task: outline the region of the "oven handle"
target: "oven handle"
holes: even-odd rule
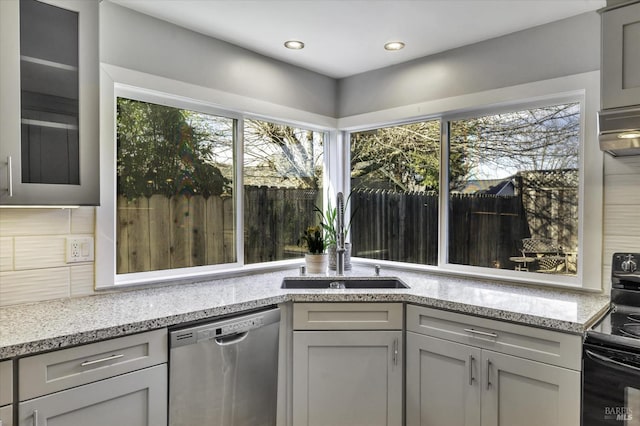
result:
[[[620,362],[610,358],[603,355],[598,354],[587,349],[585,349],[586,355],[594,361],[597,362],[609,364],[613,364],[621,368],[628,370],[632,370],[636,372],[640,373],[640,368],[627,364]]]

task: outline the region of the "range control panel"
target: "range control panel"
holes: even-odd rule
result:
[[[640,289],[640,253],[633,253],[621,252],[619,253],[614,253],[612,260],[612,286],[615,288],[621,288]]]

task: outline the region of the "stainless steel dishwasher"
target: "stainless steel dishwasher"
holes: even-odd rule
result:
[[[169,426],[257,426],[276,425],[278,352],[280,309],[276,308],[170,331]]]

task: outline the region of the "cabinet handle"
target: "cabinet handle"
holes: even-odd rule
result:
[[[481,331],[473,329],[469,329],[465,328],[464,331],[469,333],[486,337],[497,338],[498,338],[498,334],[497,333],[493,333]]]
[[[475,379],[473,376],[473,365],[475,358],[472,356],[474,355],[469,355],[469,385],[472,386]]]
[[[492,384],[490,379],[492,363],[490,359],[487,359],[487,381],[486,385],[488,390]]]
[[[398,351],[398,338],[394,339],[393,350],[393,357],[392,357],[394,366],[395,365],[397,365]]]
[[[33,426],[37,426],[38,424],[38,410],[33,410],[33,416],[32,414],[33,420]]]
[[[81,365],[83,367],[92,365],[117,359],[124,357],[124,354],[116,354],[118,355],[113,355],[103,358],[95,360],[87,361],[82,362]]]
[[[7,173],[8,185],[7,189],[8,193],[8,196],[11,197],[13,196],[13,188],[12,167],[12,157],[8,155],[7,160]]]

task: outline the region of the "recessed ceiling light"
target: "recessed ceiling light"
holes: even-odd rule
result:
[[[294,40],[289,40],[284,43],[284,46],[289,49],[295,50],[299,50],[304,48],[304,44],[302,41]]]
[[[387,42],[384,46],[385,50],[392,51],[400,50],[404,48],[405,47],[405,43],[400,41],[394,41],[390,42]]]

